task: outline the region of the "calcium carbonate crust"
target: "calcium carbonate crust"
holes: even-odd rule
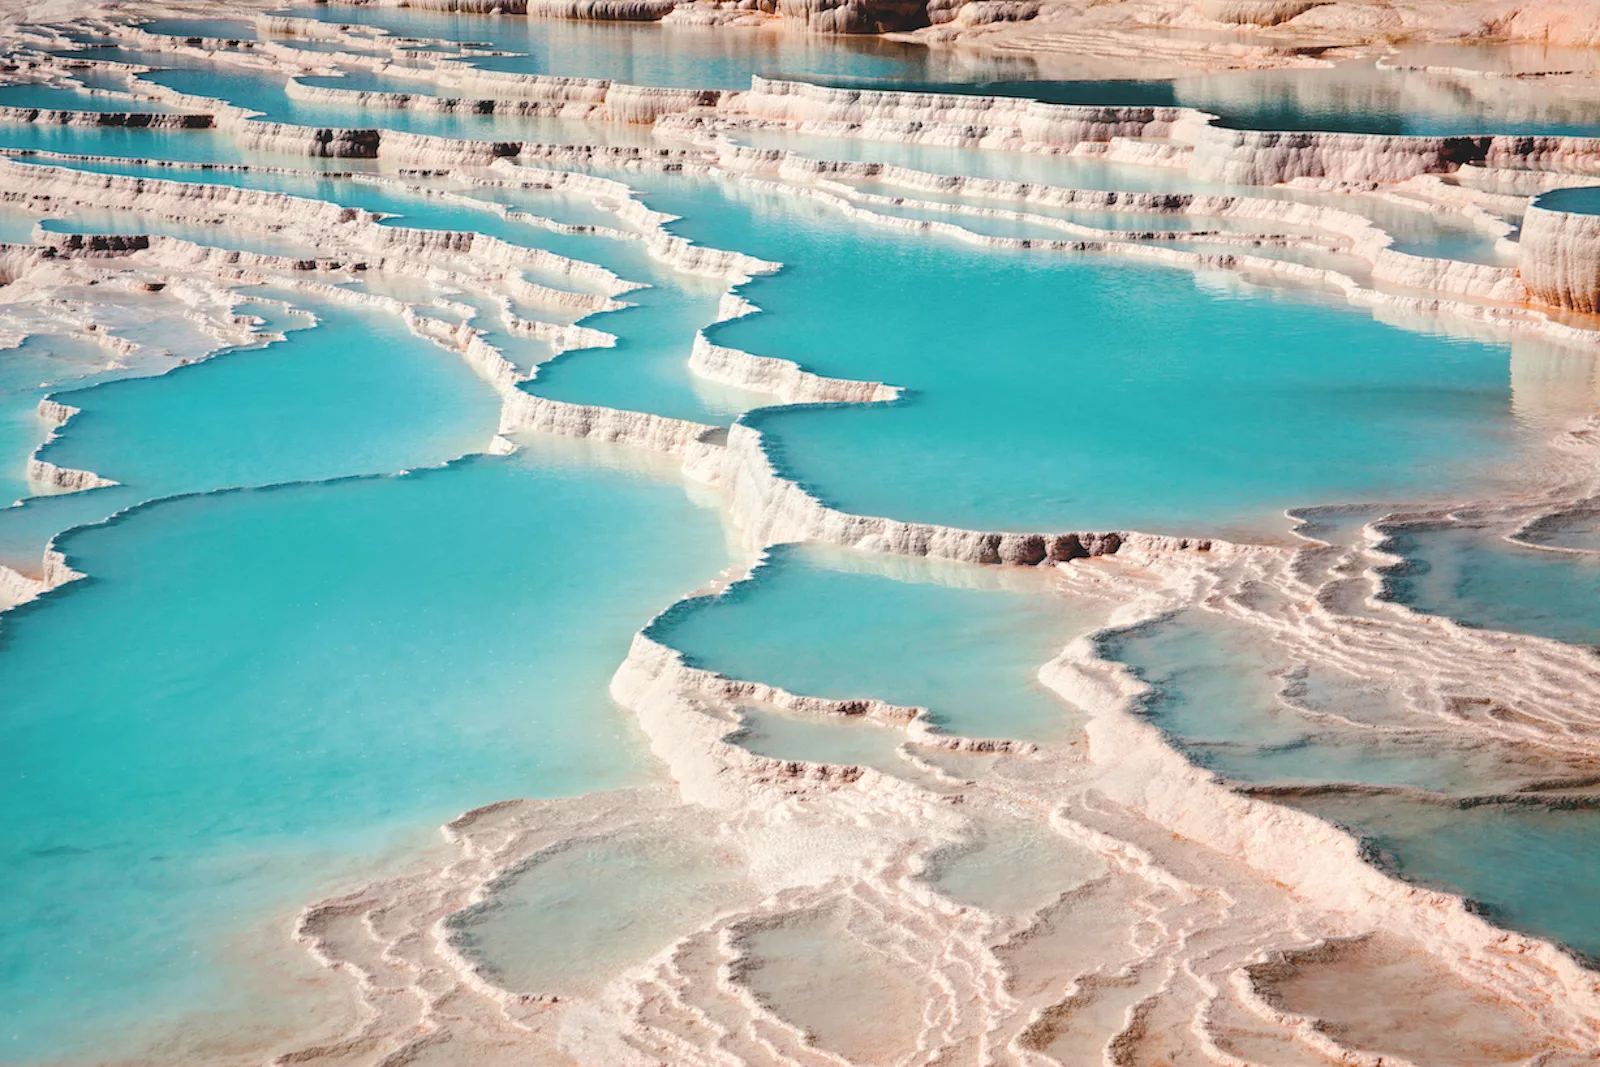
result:
[[[1426,649],[1404,725],[1340,725],[1341,730],[1513,745],[1530,761],[1595,756],[1587,739],[1600,699],[1575,648],[1468,629],[1373,598],[1386,531],[1440,516],[1397,508],[1358,546],[1273,547],[1118,531],[984,532],[846,513],[824,505],[772,464],[756,414],[729,428],[547,399],[471,319],[337,283],[387,273],[490,296],[507,329],[563,351],[615,344],[611,333],[565,319],[614,311],[635,284],[593,265],[474,234],[408,229],[335,204],[229,186],[93,174],[41,153],[36,164],[3,162],[5,201],[43,216],[92,207],[310,240],[329,254],[306,260],[209,247],[165,236],[35,234],[35,245],[0,247],[4,280],[46,286],[74,277],[200,288],[221,301],[265,283],[386,313],[475,368],[503,401],[493,453],[530,431],[599,439],[675,458],[690,483],[714,488],[754,565],[701,593],[761,579],[761,552],[780,542],[820,542],[891,560],[943,559],[1105,600],[1112,619],[1039,670],[1076,725],[1065,742],[949,736],[916,710],[873,699],[829,700],[695,669],[646,626],[612,680],[612,695],[633,712],[673,784],[560,801],[509,801],[465,814],[444,829],[455,860],[306,908],[296,934],[319,961],[348,979],[366,1014],[354,1032],[282,1052],[277,1063],[398,1063],[436,1047],[619,1064],[843,1063],[750,987],[762,930],[826,909],[871,917],[868,945],[919,978],[928,1006],[901,1061],[1062,1063],[1051,1051],[1074,1008],[1131,989],[1128,1007],[1098,1034],[1107,1062],[1136,1062],[1176,1040],[1204,1063],[1254,1063],[1230,1044],[1245,1025],[1314,1061],[1398,1064],[1406,1061],[1342,1044],[1326,1025],[1276,1005],[1257,977],[1381,929],[1522,1019],[1548,1067],[1581,1062],[1600,1041],[1600,986],[1553,945],[1492,927],[1456,897],[1407,885],[1375,868],[1354,838],[1329,824],[1235,789],[1186,761],[1140,712],[1149,689],[1103,654],[1104,642],[1189,607],[1232,619],[1297,657],[1376,677]],[[659,263],[727,285],[718,321],[758,312],[738,288],[781,265],[687,242],[619,180],[557,167],[693,173],[815,203],[860,223],[1040,253],[1108,255],[1333,289],[1376,313],[1594,348],[1594,333],[1531,304],[1584,310],[1581,279],[1596,239],[1586,224],[1528,207],[1519,269],[1400,254],[1371,219],[1336,207],[1239,195],[1110,193],[966,178],[738,148],[724,134],[757,127],[909,143],[1029,150],[1131,161],[1232,181],[1383,185],[1495,232],[1523,174],[1594,174],[1597,146],[1581,139],[1399,138],[1228,132],[1183,109],[1064,108],[1014,100],[832,90],[757,79],[747,93],[702,93],[518,76],[515,92],[499,77],[485,101],[520,100],[513,113],[653,124],[691,149],[480,143],[372,131],[302,130],[211,106],[216,125],[247,146],[427,168],[427,180],[389,174],[358,179],[470,202],[472,190],[528,181],[585,192],[612,205],[611,235],[638,240]],[[749,897],[585,997],[508,991],[461,944],[456,923],[543,850],[630,833],[716,838],[750,873]],[[947,897],[926,877],[935,856],[998,820],[1022,819],[1073,843],[1104,869],[1027,915],[1002,915]],[[760,758],[736,743],[746,704],[801,714],[863,717],[904,735],[897,772]],[[721,346],[700,332],[689,360],[695,374],[790,403],[893,403],[900,385],[819,377],[796,364]],[[1053,973],[1025,951],[1087,900],[1128,925],[1126,939],[1097,964]],[[1532,530],[1598,490],[1593,440],[1573,429],[1560,479],[1512,504],[1483,502],[1477,512]],[[1100,230],[1039,212],[1074,208],[1285,225],[1298,232]],[[1203,7],[1210,20],[1274,27],[1317,13],[1316,5],[1238,4]],[[15,603],[78,576],[53,546],[37,579],[0,569],[0,595]],[[1001,217],[1063,232],[1062,239],[999,239],[960,226],[961,218]],[[108,480],[50,464],[45,444],[29,467],[43,488],[86,491]],[[363,107],[455,109],[473,98],[417,94],[364,95]],[[1370,279],[1311,264],[1334,250],[1367,263]],[[820,24],[879,16],[827,5],[796,17]],[[586,293],[528,282],[523,269],[583,283]],[[47,399],[40,412],[60,430],[74,409]],[[302,99],[346,99],[344,91],[295,86]],[[607,17],[656,9],[622,4],[584,8]],[[856,189],[867,180],[919,194],[904,198]],[[560,311],[563,321],[525,319],[519,305]],[[73,117],[0,113],[0,121],[79,121]],[[1186,242],[1244,245],[1241,252],[1183,249]],[[952,220],[907,219],[892,212],[909,207]],[[1511,665],[1495,679],[1478,669],[1488,658]],[[318,24],[285,19],[284,29],[321,34]],[[1305,262],[1252,254],[1266,248],[1301,254]]]

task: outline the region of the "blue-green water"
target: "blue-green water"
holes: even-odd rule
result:
[[[913,77],[926,68],[931,53],[925,48],[866,38],[829,39],[756,30],[729,32],[713,28],[499,16],[488,17],[434,11],[341,5],[291,5],[283,13],[324,22],[376,27],[399,37],[428,38],[479,44],[520,55],[479,57],[472,62],[484,69],[612,79],[630,84],[714,88],[748,88],[751,75],[783,75],[825,80],[832,76]]]
[[[535,125],[527,120],[468,112],[456,113],[361,108],[308,102],[290,98],[285,91],[289,76],[222,67],[200,69],[185,68],[156,71],[141,75],[137,80],[165,86],[190,95],[216,98],[257,113],[260,120],[316,127],[389,129],[413,133],[481,140],[519,139],[581,140],[588,127],[554,120]],[[391,88],[384,91],[417,91]]]
[[[458,357],[411,335],[397,319],[299,299],[322,320],[319,328],[292,330],[284,343],[231,352],[154,378],[126,380],[85,391],[56,394],[60,401],[82,409],[67,433],[44,450],[43,457],[62,466],[89,469],[130,486],[146,498],[220,488],[393,471],[434,464],[487,447],[498,418],[498,400]]]
[[[0,86],[0,107],[13,107],[68,111],[166,113],[176,109],[158,102],[104,96],[70,88],[34,83]]]
[[[140,501],[168,494],[432,466],[484,447],[493,433],[498,411],[492,391],[455,358],[411,335],[399,324],[297,296],[292,301],[323,316],[324,326],[309,330],[310,320],[273,304],[243,304],[239,311],[262,318],[268,331],[287,331],[287,340],[269,346],[222,352],[205,363],[181,365],[174,356],[142,361],[139,373],[163,375],[155,380],[126,379],[83,390],[55,375],[65,388],[19,389],[15,402],[19,454],[7,458],[18,464],[45,435],[28,433],[28,413],[44,391],[83,410],[67,433],[46,448],[53,462],[98,471],[124,484],[88,492],[29,499],[24,506],[0,510],[0,564],[36,574],[45,545],[57,531],[101,520]],[[146,346],[209,345],[174,319],[170,306],[146,325],[117,332]],[[334,384],[370,407],[350,407],[323,385]],[[389,345],[385,352],[367,346],[368,339]]]
[[[35,448],[45,440],[50,428],[37,416],[37,405],[53,384],[85,377],[103,369],[108,360],[106,353],[85,341],[57,335],[35,334],[15,348],[0,350],[0,499],[0,506],[30,495],[31,491],[27,477],[27,460]]]
[[[135,76],[128,87],[148,93],[150,86],[164,86],[195,97],[219,100],[254,112],[260,120],[318,127],[382,129],[467,139],[605,143],[638,141],[637,132],[561,119],[531,119],[471,112],[449,113],[323,104],[289,98],[285,90],[290,75],[214,63],[176,53],[132,51],[118,48],[95,48],[61,55],[145,65],[158,68]],[[37,89],[16,94],[16,106],[65,109],[156,112],[176,110],[166,105],[100,99],[65,89],[50,91]],[[307,77],[306,82],[342,88],[435,95],[427,84],[355,72],[344,77]],[[158,153],[151,158],[209,158]],[[43,144],[18,144],[14,147],[48,147]]]
[[[476,58],[473,64],[491,70],[607,78],[635,84],[746,89],[753,74],[854,87],[1026,97],[1067,104],[1192,107],[1220,115],[1226,125],[1255,129],[1315,130],[1410,135],[1495,133],[1593,136],[1600,132],[1600,96],[1564,100],[1514,92],[1466,93],[1449,78],[1415,72],[1378,70],[1368,60],[1315,70],[1250,71],[1149,81],[1066,79],[1024,55],[957,54],[867,38],[822,41],[779,33],[651,24],[604,24],[512,16],[488,16],[341,4],[292,6],[287,13],[326,22],[379,27],[397,35],[475,43],[521,54]],[[1455,61],[1445,48],[1429,62],[1474,65],[1470,57]]]
[[[415,848],[426,830],[466,808],[510,796],[553,796],[615,786],[639,777],[644,760],[628,722],[605,698],[605,684],[638,625],[723,564],[715,519],[689,504],[678,487],[520,458],[475,460],[411,476],[195,497],[156,505],[64,539],[74,565],[94,576],[6,619],[0,681],[10,696],[3,721],[6,891],[0,897],[8,1060],[92,1050],[143,1015],[168,1028],[183,1011],[247,1013],[250,988],[230,973],[265,919],[277,923],[396,844]],[[596,544],[629,545],[627,552],[594,552]]]
[[[624,295],[631,308],[590,319],[588,324],[619,336],[617,347],[569,353],[542,366],[531,391],[557,399],[721,424],[764,400],[695,378],[685,366],[696,332],[714,321],[724,283],[687,277],[651,259],[640,242],[558,234],[496,215],[488,205],[499,203],[568,221],[615,226],[617,219],[576,198],[531,191],[491,190],[468,194],[485,201],[482,209],[347,178],[318,178],[264,171],[169,168],[139,163],[92,161],[58,163],[39,162],[104,173],[260,189],[319,199],[385,214],[388,225],[478,232],[605,266],[624,278],[650,286]],[[306,252],[292,244],[256,235],[237,237],[213,228],[183,225],[117,212],[54,222],[50,228],[65,232],[158,233],[225,246],[296,256]],[[517,351],[535,345],[491,327],[491,341],[509,350],[514,362],[526,364]],[[530,277],[557,288],[586,289],[583,282],[530,268]],[[542,308],[530,316],[547,319],[553,313]],[[547,360],[547,350],[531,361]]]
[[[938,564],[912,565],[817,548],[778,546],[752,580],[719,597],[693,600],[676,608],[652,628],[654,637],[685,653],[691,663],[735,677],[764,681],[803,695],[837,698],[875,698],[931,710],[934,722],[949,732],[980,737],[1061,737],[1073,724],[1073,710],[1036,681],[1035,671],[1071,639],[1094,628],[1100,619],[1099,608],[1054,594],[1044,580],[1025,575],[1013,586],[979,568]]]
[[[129,88],[130,74],[115,70],[80,67],[70,69],[69,76],[74,80],[80,82],[87,87],[126,92]]]
[[[62,466],[90,470],[124,484],[111,488],[38,500],[27,507],[0,511],[0,562],[34,571],[46,540],[59,529],[100,520],[139,501],[177,493],[394,471],[438,464],[486,447],[497,424],[498,404],[493,392],[456,357],[412,335],[396,320],[295,296],[293,302],[316,312],[323,324],[312,330],[306,317],[286,315],[272,305],[244,305],[240,310],[267,319],[270,329],[289,331],[283,343],[224,352],[202,363],[152,368],[168,372],[156,378],[132,378],[90,388],[55,390],[52,396],[81,410],[68,431],[42,450],[41,456]],[[159,342],[164,324],[158,319],[143,340]]]
[[[33,231],[40,217],[9,207],[0,210],[0,243],[25,245],[33,243]]]
[[[1600,96],[1590,93],[1575,94],[1573,99],[1510,91],[1475,94],[1461,91],[1453,78],[1417,72],[1377,69],[1371,61],[1351,61],[1326,69],[1231,71],[1161,80],[1059,80],[1046,75],[1027,80],[996,80],[980,65],[963,77],[959,70],[946,75],[951,80],[903,81],[877,77],[825,76],[816,79],[841,86],[1031,98],[1064,105],[1186,107],[1216,115],[1224,127],[1263,130],[1307,130],[1412,136],[1476,135],[1480,134],[1594,136],[1600,132]],[[1452,49],[1444,48],[1435,61],[1448,63]]]
[[[73,127],[53,124],[0,122],[0,149],[29,150],[65,153],[85,153],[133,159],[162,159],[204,162],[233,163],[243,161],[244,154],[231,139],[214,130],[165,130]]]
[[[94,161],[61,164],[90,171],[277,191],[390,215],[388,225],[478,232],[605,266],[623,278],[650,286],[623,296],[632,307],[590,319],[587,324],[619,336],[617,347],[569,353],[542,366],[530,390],[555,399],[720,423],[763,401],[695,378],[685,366],[696,332],[715,320],[724,282],[685,276],[651,259],[640,242],[558,234],[496,215],[487,205],[498,203],[571,221],[616,226],[617,218],[579,203],[531,191],[487,190],[479,195],[486,206],[477,208],[348,178],[318,178],[253,170],[201,170]],[[241,240],[173,224],[142,226],[136,218],[119,220],[113,215],[104,222],[62,223],[54,228],[85,232],[158,232],[205,242],[291,254],[289,248],[259,236]],[[587,288],[581,281],[530,270],[535,279],[559,289]],[[532,344],[500,333],[490,340],[509,348]],[[550,317],[543,309],[532,317]]]
[[[1541,195],[1533,201],[1537,206],[1551,210],[1584,214],[1593,214],[1600,213],[1600,187],[1581,187],[1555,190]]]
[[[1408,800],[1400,797],[1342,798],[1297,799],[1294,805],[1344,825],[1377,845],[1387,866],[1408,880],[1460,893],[1481,904],[1492,922],[1555,940],[1592,957],[1600,957],[1600,886],[1600,814],[1591,809],[1557,810],[1539,805],[1491,804],[1465,809]]]
[[[635,145],[648,146],[654,144],[648,127],[556,117],[531,117],[500,113],[483,115],[469,108],[449,114],[416,110],[316,104],[274,96],[251,89],[240,89],[230,96],[278,121],[368,127],[475,140],[511,140],[542,143]],[[366,71],[350,71],[340,76],[306,76],[296,79],[304,85],[349,91],[474,100],[479,94],[439,88],[429,81],[377,75]]]
[[[1359,720],[1388,718],[1396,695],[1370,683],[1284,675],[1290,665],[1249,631],[1192,614],[1108,639],[1104,652],[1129,666],[1155,689],[1143,709],[1190,757],[1234,781],[1249,785],[1299,785],[1347,782],[1370,786],[1404,786],[1440,794],[1495,789],[1492,753],[1483,747],[1456,751],[1433,740],[1381,745],[1346,734],[1329,734],[1278,696],[1286,690],[1303,706]],[[1378,845],[1385,866],[1408,880],[1461,893],[1487,906],[1494,921],[1600,955],[1600,879],[1595,878],[1600,821],[1593,809],[1495,803],[1466,808],[1445,797],[1430,800],[1404,795],[1290,794],[1281,801],[1336,821]]]
[[[779,410],[752,415],[782,467],[829,502],[850,511],[987,529],[1277,527],[1282,509],[1308,500],[1383,499],[1468,483],[1515,445],[1505,347],[1389,327],[1328,299],[1197,283],[1192,273],[1099,258],[976,250],[946,241],[888,234],[776,198],[741,198],[714,191],[675,189],[648,202],[686,217],[676,228],[699,240],[781,261],[786,269],[745,286],[745,295],[767,313],[717,327],[714,340],[760,355],[786,357],[817,373],[890,382],[911,390],[896,406]],[[907,299],[910,294],[949,294],[949,300]]]
[[[1386,548],[1406,560],[1385,578],[1386,595],[1419,611],[1442,615],[1473,627],[1520,632],[1580,645],[1600,646],[1600,557],[1530,548],[1505,541],[1500,532],[1462,526],[1403,529],[1390,536]]]
[[[21,496],[23,461],[45,431],[32,412],[44,391],[84,410],[44,456],[126,484],[0,510],[0,561],[33,571],[50,536],[90,576],[0,621],[6,886],[0,897],[0,976],[13,1060],[106,1059],[165,1041],[162,1054],[215,1054],[209,1035],[264,1045],[317,1012],[286,923],[304,903],[425,855],[437,823],[479,802],[607,789],[646,777],[649,758],[605,687],[637,627],[725,566],[724,529],[670,478],[652,482],[611,453],[530,441],[512,458],[485,457],[500,405],[458,357],[413,336],[395,319],[293,294],[266,292],[317,312],[322,325],[157,377],[72,388],[80,360],[40,338],[0,355],[0,496]],[[1105,259],[999,253],[887,232],[733,182],[619,171],[653,206],[683,214],[677,233],[786,264],[743,290],[765,313],[712,329],[717,341],[828,374],[885,380],[910,390],[895,406],[772,409],[752,414],[778,462],[829,502],[857,511],[987,528],[1152,528],[1204,535],[1286,530],[1285,507],[1348,499],[1421,498],[1490,484],[1540,430],[1513,414],[1506,347],[1391,326],[1316,293],[1266,293],[1221,277]],[[1063,597],[1046,575],[917,562],[818,548],[778,547],[750,581],[670,610],[652,631],[701,666],[808,694],[928,706],[939,726],[964,735],[1062,739],[1080,720],[1035,674],[1065,643],[1103,623],[1105,607]],[[607,76],[645,84],[745,86],[751,73],[983,89],[996,78],[1047,98],[1210,103],[1232,123],[1460,131],[1488,122],[1541,131],[1585,128],[1580,109],[1533,114],[1468,99],[1422,107],[1390,88],[1420,82],[1349,70],[1165,83],[1028,82],[1027,64],[961,68],[947,55],[879,41],[468,16],[385,8],[319,7],[295,13],[523,52],[474,60],[496,69]],[[1302,670],[1251,640],[1188,618],[1107,643],[1158,689],[1145,712],[1196,760],[1241,783],[1354,782],[1470,792],[1492,760],[1330,739],[1296,708],[1403,716],[1391,689]],[[129,163],[79,164],[93,170],[279,190],[381,212],[395,225],[480,232],[587,260],[653,287],[626,295],[638,306],[589,320],[620,343],[559,357],[496,326],[492,297],[462,293],[496,344],[539,375],[527,388],[562,400],[724,423],[763,400],[701,383],[684,366],[695,331],[714,318],[723,283],[685,279],[630,241],[550,233],[479,208],[342,178],[161,168]],[[1456,808],[1388,800],[1326,802],[1329,814],[1381,839],[1404,876],[1464,888],[1516,926],[1594,947],[1590,819],[1536,808]],[[1408,602],[1473,622],[1594,643],[1590,564],[1445,533],[1401,546],[1420,564],[1393,582]],[[303,106],[286,98],[283,79],[167,53],[86,52],[166,67],[148,80],[229,100],[283,121],[523,138],[598,140],[591,125]],[[1181,174],[1082,161],[769,134],[750,139],[822,155],[1108,188],[1194,188]],[[604,877],[530,890],[513,922],[473,933],[510,938],[509,958],[548,959],[554,935],[543,902],[582,898],[585,921],[557,934],[654,921],[654,898]],[[897,730],[748,709],[743,744],[758,753],[898,767]],[[0,125],[0,147],[187,160],[246,160],[223,134]],[[121,214],[78,213],[52,228],[172,232],[265,249],[271,240]],[[484,191],[481,199],[570,221],[614,225],[610,212],[569,193]],[[1482,236],[1401,221],[1403,247],[1488,258]],[[706,872],[651,853],[615,867],[693,893]],[[159,32],[250,38],[253,24],[184,19],[155,25]],[[361,74],[312,83],[389,91],[406,81]],[[278,166],[378,170],[358,161],[282,158]],[[306,324],[259,306],[277,329]],[[154,344],[176,319],[140,329]]]
[[[622,299],[635,306],[586,320],[586,324],[618,336],[617,347],[569,353],[542,366],[535,381],[525,388],[539,395],[574,403],[592,404],[725,425],[737,414],[771,399],[719,386],[690,374],[686,364],[696,333],[716,319],[723,282],[687,277],[652,261],[640,243],[589,240],[582,243],[551,243],[551,249],[605,265],[624,277],[647,283],[650,288],[628,292]]]

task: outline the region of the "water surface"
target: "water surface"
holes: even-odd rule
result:
[[[761,355],[789,358],[818,373],[897,384],[910,392],[895,406],[784,409],[752,415],[780,466],[828,502],[851,512],[985,529],[1143,529],[1180,532],[1280,529],[1283,509],[1299,504],[1426,495],[1486,481],[1496,465],[1532,446],[1511,412],[1506,347],[1397,328],[1325,296],[1244,287],[1231,278],[1092,256],[980,250],[949,241],[881,232],[777,195],[650,183],[646,200],[686,217],[674,228],[699,240],[785,263],[784,271],[748,284],[743,293],[766,312],[712,330],[715,341]],[[950,294],[949,300],[907,301],[907,292]]]
[[[652,629],[656,638],[686,653],[692,663],[738,678],[770,683],[802,695],[838,698],[873,698],[930,709],[934,722],[949,732],[982,737],[1042,738],[1063,736],[1072,723],[1073,711],[1036,681],[1035,672],[1074,637],[1095,627],[1101,609],[1054,593],[1046,577],[1029,572],[1007,573],[960,565],[908,564],[817,547],[777,546],[754,578],[719,597],[698,599],[674,608]]]
[[[177,109],[159,102],[107,96],[70,87],[56,86],[40,83],[24,83],[12,85],[0,86],[0,107],[36,108],[46,110],[101,112],[169,113]]]
[[[498,418],[498,398],[457,356],[413,336],[397,318],[294,297],[295,304],[313,309],[321,321],[314,329],[301,317],[282,343],[228,352],[201,363],[178,368],[161,377],[130,380],[57,395],[61,401],[83,409],[66,433],[45,450],[45,458],[60,465],[92,470],[129,486],[146,498],[220,488],[394,471],[435,464],[487,447]]]
[[[74,566],[94,576],[6,619],[0,678],[11,697],[3,722],[6,888],[0,892],[8,1055],[27,1059],[135,1045],[186,1016],[251,1033],[282,1031],[308,1010],[307,993],[271,989],[265,1011],[249,956],[280,940],[292,912],[401,847],[414,855],[440,823],[464,809],[506,797],[576,794],[639,780],[646,761],[629,719],[606,699],[606,682],[639,624],[723,564],[717,523],[673,485],[516,457],[482,458],[410,476],[193,497],[153,506],[63,540]],[[601,543],[631,544],[625,553],[592,552]]]
[[[1600,646],[1600,556],[1588,553],[1551,552],[1506,541],[1502,531],[1478,529],[1466,524],[1403,529],[1390,537],[1386,547],[1406,560],[1385,579],[1385,595],[1420,611],[1447,616],[1468,626],[1525,633],[1580,645]]]
[[[1492,804],[1464,809],[1390,797],[1347,799],[1331,798],[1296,800],[1296,806],[1349,827],[1383,849],[1382,861],[1404,879],[1462,894],[1485,906],[1491,922],[1557,941],[1593,958],[1600,958],[1600,877],[1596,857],[1600,855],[1600,814],[1591,809],[1555,810],[1539,805]]]

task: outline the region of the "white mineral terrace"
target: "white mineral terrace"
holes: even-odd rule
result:
[[[181,303],[186,321],[224,350],[258,340],[265,327],[242,306],[263,286],[390,315],[488,381],[501,402],[495,450],[508,453],[529,432],[593,439],[671,460],[689,491],[713,497],[750,567],[705,580],[715,596],[757,573],[773,545],[809,541],[921,563],[925,556],[988,566],[997,581],[1031,581],[1106,604],[1111,622],[1038,666],[1038,679],[1083,719],[1066,742],[959,736],[872,694],[841,702],[696,668],[647,625],[617,667],[610,692],[633,716],[670,783],[561,800],[504,800],[447,824],[445,862],[304,907],[293,933],[350,998],[353,1023],[215,1061],[313,1065],[508,1063],[615,1065],[1061,1064],[1368,1065],[1587,1064],[1600,1048],[1600,977],[1557,946],[1495,926],[1460,899],[1385,874],[1347,832],[1193,766],[1140,711],[1146,686],[1102,653],[1102,641],[1191,609],[1232,622],[1290,656],[1372,680],[1406,677],[1403,717],[1326,723],[1340,737],[1500,753],[1507,793],[1590,795],[1600,756],[1600,682],[1589,651],[1549,640],[1469,628],[1378,598],[1385,531],[1426,519],[1534,528],[1600,494],[1600,449],[1593,419],[1564,425],[1516,498],[1386,507],[1354,545],[1266,544],[1125,530],[970,531],[830,508],[772,463],[756,424],[729,427],[538,396],[539,367],[520,367],[492,339],[498,332],[541,341],[554,355],[617,344],[603,314],[626,307],[642,284],[606,267],[477,233],[393,225],[368,210],[248,186],[269,179],[337,175],[370,186],[538,225],[632,241],[663,269],[725,289],[716,321],[762,314],[740,287],[784,265],[687,241],[627,183],[630,176],[684,174],[812,204],[856,225],[1037,255],[1155,263],[1330,294],[1383,320],[1475,337],[1599,350],[1600,218],[1529,206],[1541,192],[1600,180],[1600,138],[1484,136],[1418,137],[1229,129],[1191,108],[1061,106],[1014,98],[835,89],[757,77],[746,91],[664,88],[395,62],[413,43],[232,4],[162,8],[186,16],[253,18],[260,42],[159,36],[135,24],[157,5],[87,11],[52,1],[7,22],[10,81],[75,86],[84,72],[125,64],[45,53],[64,39],[42,22],[78,18],[137,48],[303,78],[343,67],[416,82],[417,92],[359,92],[289,81],[288,97],[309,104],[566,120],[594,128],[593,143],[464,140],[379,129],[316,129],[260,120],[238,107],[140,82],[119,112],[0,108],[0,122],[225,136],[241,150],[302,156],[306,162],[218,164],[212,183],[199,163],[29,149],[0,151],[0,206],[41,223],[88,212],[140,220],[150,233],[66,234],[35,225],[32,241],[0,245],[0,332],[77,335],[104,347],[108,364],[159,373],[181,361],[115,334],[88,290]],[[748,872],[744,897],[581,996],[511,992],[461,946],[452,923],[533,858],[568,843],[634,834],[684,842],[714,836]],[[847,915],[853,934],[915,989],[916,1004],[851,1056],[829,1048],[752,979],[771,931],[816,915]],[[1067,842],[1093,872],[1017,915],[953,900],[925,877],[935,853],[1018,821]],[[1172,188],[1134,193],[943,173],[742,144],[753,133],[1020,154],[1139,167]],[[899,770],[770,759],[733,743],[752,703],[813,717],[861,716],[897,733]],[[686,360],[693,375],[783,404],[888,404],[911,383],[843,380],[716,343],[699,333]],[[920,5],[559,0],[499,10],[846,28]],[[918,37],[1022,48],[1104,34],[1106,56],[1123,58],[1142,38],[1125,26],[1014,20],[1024,3],[955,4]],[[1503,254],[1500,265],[1403,253],[1369,208],[1377,200],[1474,229]],[[1200,1],[1173,26],[1261,25],[1326,6],[1325,34],[1366,45],[1353,3]],[[537,189],[585,198],[607,221],[579,227],[487,202],[492,193]],[[0,568],[0,598],[8,609],[79,577],[53,545],[33,569]],[[1474,3],[1478,7],[1578,37],[1595,22],[1586,5]],[[36,455],[27,472],[39,493],[73,493],[115,483]],[[1389,1018],[1345,1019],[1338,988],[1399,981]],[[315,247],[305,258],[225,247],[224,232]],[[1319,975],[1325,1003],[1292,1002],[1278,991],[1298,975]],[[600,136],[614,123],[649,129],[654,147],[616,147]],[[268,32],[367,48],[346,54],[293,50]],[[70,433],[76,408],[48,398],[39,407],[54,434]],[[1407,1032],[1424,1055],[1374,1051],[1373,1033]],[[1140,218],[1125,230],[1073,222],[1070,211]],[[388,295],[372,278],[399,279],[427,297]],[[983,222],[1025,225],[1034,237],[991,236]],[[216,227],[214,246],[160,228]],[[110,162],[158,165],[138,176],[102,172]],[[1418,20],[1421,1],[1384,8]],[[183,114],[140,111],[158,99]]]

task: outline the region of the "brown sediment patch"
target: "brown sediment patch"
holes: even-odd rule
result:
[[[900,1063],[917,1045],[926,995],[922,982],[903,973],[910,960],[894,955],[895,932],[870,911],[845,901],[752,926],[735,934],[740,953],[732,967],[733,979],[751,990],[764,1007],[801,1030],[817,1046],[859,1064]]]
[[[1381,1055],[1399,1056],[1419,1067],[1495,1067],[1526,1062],[1548,1049],[1545,1038],[1522,1011],[1463,981],[1415,943],[1395,934],[1378,933],[1360,938],[1330,941],[1315,948],[1286,954],[1250,969],[1250,975],[1265,1001],[1279,1010],[1317,1020],[1314,1026],[1342,1045]]]

